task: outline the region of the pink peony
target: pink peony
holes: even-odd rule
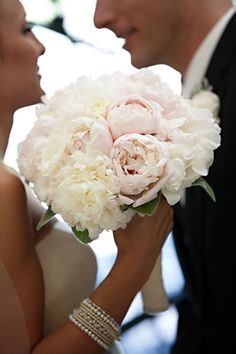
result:
[[[123,135],[131,133],[148,134],[153,134],[157,133],[159,127],[159,123],[161,118],[161,113],[162,109],[160,105],[151,101],[147,101],[147,100],[140,96],[134,95],[130,95],[118,100],[108,108],[107,120],[109,124],[114,140]]]
[[[111,156],[116,174],[119,179],[121,186],[120,198],[121,202],[128,205],[134,203],[133,205],[136,206],[143,204],[156,198],[157,194],[166,184],[172,175],[166,171],[168,171],[167,167],[169,160],[169,155],[166,144],[159,141],[151,135],[144,135],[133,133],[135,134],[127,134],[120,137],[115,141],[111,152]]]

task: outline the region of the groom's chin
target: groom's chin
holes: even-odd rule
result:
[[[131,64],[138,69],[144,68],[147,67],[154,65],[152,61],[148,57],[143,55],[144,54],[139,52],[135,53],[134,51],[132,52],[130,52],[131,60]]]

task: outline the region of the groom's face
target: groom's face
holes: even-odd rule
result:
[[[132,64],[138,68],[162,63],[171,65],[171,57],[176,54],[176,39],[180,33],[184,13],[183,6],[183,0],[97,0],[97,4],[94,19],[96,27],[101,28],[105,27],[113,31],[118,37],[122,37],[125,41],[123,48],[130,52]]]

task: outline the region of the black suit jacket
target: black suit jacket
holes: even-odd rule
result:
[[[210,168],[207,180],[214,191],[216,196],[216,203],[199,187],[189,188],[186,192],[186,205],[183,209],[179,204],[175,208],[175,217],[174,238],[178,255],[186,278],[186,287],[193,317],[197,320],[198,324],[194,330],[199,332],[197,336],[198,344],[198,350],[202,348],[202,352],[207,349],[207,354],[226,354],[236,352],[236,14],[230,21],[221,38],[214,53],[207,71],[206,76],[209,82],[213,87],[213,91],[219,96],[221,104],[220,108],[221,146],[215,151],[213,164]],[[191,320],[188,316],[185,309],[181,316],[181,321],[187,321],[181,323],[180,336],[187,330]],[[188,354],[195,352],[188,349]],[[185,353],[183,348],[180,354]]]

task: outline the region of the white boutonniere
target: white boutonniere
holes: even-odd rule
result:
[[[219,96],[215,94],[212,90],[213,90],[213,88],[209,83],[207,79],[205,78],[202,82],[200,86],[194,90],[194,91],[190,98],[194,106],[198,108],[205,108],[211,111],[213,116],[214,117],[217,124],[221,123],[220,122],[219,114],[220,106],[220,101]]]

